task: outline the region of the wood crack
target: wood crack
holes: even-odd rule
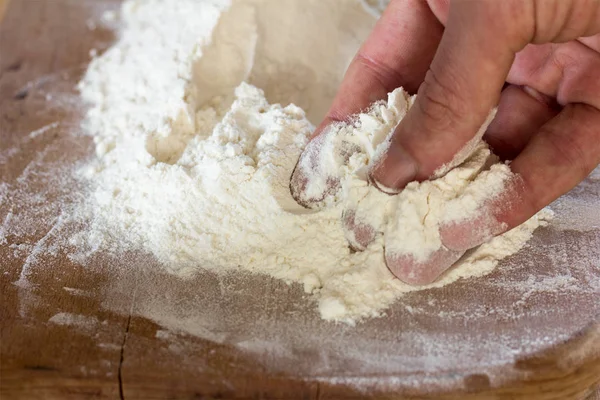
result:
[[[129,313],[125,331],[124,333],[120,351],[120,359],[118,369],[118,376],[119,394],[120,400],[124,400],[123,382],[122,377],[122,369],[124,358],[124,351],[127,340],[131,322],[131,313]]]
[[[117,378],[118,376],[119,396],[120,400],[125,400],[124,394],[123,381],[123,372],[124,354],[125,348],[128,338],[131,325],[131,321],[134,308],[136,300],[137,290],[137,281],[136,283],[131,300],[131,303],[128,315],[128,317],[124,333],[120,351],[120,357]]]

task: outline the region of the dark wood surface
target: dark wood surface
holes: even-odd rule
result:
[[[186,354],[186,362],[169,348],[169,343],[156,338],[161,327],[147,319],[103,309],[99,285],[105,278],[71,262],[66,256],[50,259],[51,267],[38,272],[28,280],[36,285],[25,290],[17,284],[31,254],[16,255],[10,246],[16,244],[16,238],[10,238],[0,246],[0,319],[1,349],[0,394],[2,399],[133,399],[186,398],[195,399],[228,398],[318,399],[383,398],[456,399],[582,399],[591,394],[592,388],[600,379],[600,359],[591,358],[565,365],[561,362],[571,354],[580,350],[583,342],[597,339],[597,329],[536,357],[522,361],[521,368],[530,372],[528,379],[491,389],[485,379],[474,376],[465,391],[416,397],[404,396],[383,389],[362,394],[347,386],[300,379],[262,369],[252,357],[231,347],[187,335],[180,340]],[[8,148],[17,143],[17,132],[30,132],[59,119],[62,127],[78,121],[80,114],[48,106],[42,95],[46,80],[37,78],[52,76],[54,85],[76,96],[75,86],[90,59],[89,50],[107,48],[114,38],[111,32],[100,27],[91,31],[85,22],[96,5],[93,1],[65,0],[13,0],[8,6],[0,27],[0,149]],[[51,143],[61,144],[62,133],[60,128],[30,143],[24,155],[0,165],[1,181],[12,182],[23,173],[39,149]],[[91,334],[83,335],[71,326],[48,323],[49,318],[65,308],[65,303],[72,312],[103,322],[93,326]],[[40,228],[29,231],[26,242],[38,243],[48,232]],[[85,288],[91,296],[71,296],[63,287]],[[76,160],[78,151],[70,150],[56,156]],[[0,220],[7,214],[6,204],[0,203]],[[118,2],[103,1],[102,6],[117,6]],[[35,298],[35,306],[31,306],[24,297]],[[18,199],[14,199],[11,210],[18,209]],[[0,18],[4,7],[0,1]]]

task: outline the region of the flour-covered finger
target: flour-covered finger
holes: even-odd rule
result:
[[[345,237],[352,249],[356,251],[363,251],[372,243],[376,236],[377,232],[374,226],[364,219],[357,217],[357,213],[355,209],[344,210],[342,217],[342,226],[344,230]]]
[[[301,205],[307,208],[320,208],[335,202],[341,183],[341,169],[354,153],[361,151],[360,147],[344,138],[344,136],[339,134],[340,126],[330,125],[322,134],[310,141],[299,159],[290,179],[290,191],[294,199]]]
[[[365,250],[384,230],[388,216],[388,210],[394,199],[369,186],[367,181],[353,181],[353,186],[347,187],[346,197],[344,205],[345,210],[342,216],[342,225],[346,238],[353,249],[359,251]]]
[[[417,0],[392,0],[349,66],[331,107],[323,122],[316,129],[315,136],[332,123],[345,120],[350,116],[363,111],[376,101],[385,99],[388,93],[399,87],[403,87],[411,94],[415,93],[422,82],[442,35],[443,27],[425,1]]]
[[[386,248],[385,253],[385,259],[387,267],[397,278],[406,283],[412,285],[424,285],[432,283],[436,280],[464,254],[464,251],[455,251],[442,247],[429,255],[426,259],[422,261],[412,255],[408,254],[395,253],[393,250]]]
[[[443,226],[440,231],[442,241],[447,247],[457,250],[465,250],[476,246],[488,240],[492,237],[522,224],[561,195],[567,192],[583,180],[600,162],[600,111],[594,107],[581,104],[572,104],[566,106],[558,116],[543,126],[523,151],[510,165],[513,175],[506,183],[501,193],[485,202],[470,218]]]
[[[420,88],[415,104],[398,127],[391,141],[390,147],[371,171],[372,178],[381,187],[399,191],[410,182],[427,180],[443,165],[451,162],[456,154],[475,137],[492,109],[496,106],[512,62],[519,37],[510,33],[502,22],[510,20],[510,13],[501,2],[475,1],[471,2],[451,2],[448,22],[435,56]]]
[[[313,139],[302,155],[291,177],[290,188],[292,195],[300,205],[311,208],[321,206],[339,190],[340,184],[339,178],[331,173],[331,165],[319,165],[321,161],[328,162],[321,144],[312,142],[329,131],[332,124],[346,122],[352,116],[366,110],[372,103],[386,98],[388,93],[401,86],[413,93],[416,92],[424,77],[442,35],[443,27],[426,3],[420,0],[392,0],[377,23],[371,34],[363,44],[348,68],[335,99],[325,118],[313,133]]]

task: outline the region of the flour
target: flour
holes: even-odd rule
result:
[[[47,322],[59,325],[74,326],[80,331],[93,332],[99,323],[98,318],[91,316],[86,316],[77,314],[67,313],[62,312],[54,315]]]
[[[241,0],[230,5],[228,1],[151,1],[126,1],[121,16],[124,26],[118,42],[91,64],[79,87],[90,107],[83,127],[95,140],[97,157],[79,171],[79,178],[93,186],[93,194],[84,206],[92,221],[90,228],[72,236],[70,243],[80,248],[79,261],[99,250],[119,254],[131,250],[151,253],[170,272],[186,278],[205,268],[218,272],[246,270],[302,284],[306,292],[315,295],[322,318],[352,323],[363,318],[378,316],[403,293],[430,287],[439,287],[462,278],[490,273],[501,258],[520,250],[548,214],[540,214],[521,226],[467,254],[436,283],[417,288],[395,279],[384,262],[384,235],[394,251],[426,256],[440,246],[435,240],[422,240],[416,235],[403,236],[404,221],[425,220],[420,226],[427,237],[445,216],[478,208],[480,196],[472,196],[471,190],[491,177],[498,191],[509,168],[501,164],[489,165],[492,156],[486,146],[480,142],[462,165],[435,181],[410,185],[400,196],[390,197],[369,187],[365,170],[413,101],[401,89],[339,129],[364,132],[345,141],[341,152],[326,152],[340,173],[338,182],[321,181],[314,192],[336,186],[324,200],[328,208],[313,213],[296,204],[289,191],[289,177],[317,122],[322,117],[360,41],[376,22],[359,1]],[[373,202],[378,211],[368,221],[374,233],[359,253],[351,251],[340,219],[350,207],[363,218]],[[423,196],[435,194],[436,203],[423,208]]]

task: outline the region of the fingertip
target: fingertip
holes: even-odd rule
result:
[[[500,193],[482,203],[472,216],[459,220],[450,220],[442,223],[439,230],[441,240],[444,246],[455,251],[465,251],[471,249],[489,241],[494,237],[503,233],[509,229],[509,225],[505,221],[505,217],[510,214],[515,205],[515,201],[512,197],[514,194],[513,188],[518,179],[515,175],[507,181],[507,185]]]
[[[501,233],[505,230],[505,226],[499,222],[492,216],[483,215],[473,219],[462,222],[443,225],[440,228],[440,235],[442,243],[448,248],[457,251],[465,251],[478,246],[490,240],[495,236]]]
[[[464,254],[464,251],[456,251],[442,247],[431,254],[429,258],[423,262],[419,261],[413,256],[409,254],[398,254],[386,249],[385,254],[386,265],[392,274],[405,283],[416,286],[421,286],[433,283]]]
[[[345,210],[342,215],[342,225],[345,237],[352,249],[358,251],[363,251],[372,243],[376,236],[376,232],[374,227],[357,219],[356,212],[355,210]]]
[[[290,181],[289,186],[291,195],[298,204],[306,208],[319,208],[323,206],[323,202],[329,197],[335,195],[339,189],[340,183],[339,177],[335,176],[324,164],[328,158],[322,159],[324,142],[328,132],[322,132],[319,136],[308,143],[300,156],[290,177]]]

